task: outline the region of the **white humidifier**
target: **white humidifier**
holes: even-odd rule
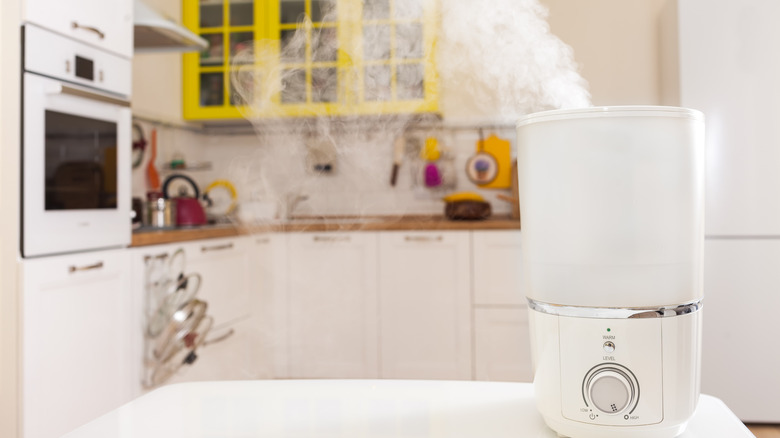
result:
[[[697,404],[699,394],[704,204],[704,115],[694,110],[669,107],[628,106],[549,111],[531,114],[518,121],[518,161],[525,283],[529,307],[536,404],[548,426],[561,435],[577,438],[663,438],[681,435]]]

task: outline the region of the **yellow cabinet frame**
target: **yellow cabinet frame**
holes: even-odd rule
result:
[[[201,0],[183,0],[183,23],[199,35],[222,34],[222,63],[217,65],[201,65],[201,53],[183,54],[183,114],[185,119],[198,120],[241,119],[249,109],[248,117],[275,118],[316,116],[365,115],[415,113],[434,113],[438,111],[439,90],[435,59],[435,46],[438,27],[438,0],[422,0],[422,16],[418,18],[363,20],[363,2],[359,0],[336,0],[336,22],[305,23],[307,40],[304,62],[284,62],[281,58],[281,32],[300,28],[300,23],[280,23],[280,0],[253,0],[253,24],[249,26],[227,26],[231,0],[222,1],[223,26],[201,28],[199,21]],[[422,27],[423,58],[411,59],[395,58],[395,42],[391,43],[390,58],[375,60],[364,59],[363,34],[364,26],[384,26],[389,30],[391,41],[395,41],[395,28],[405,24],[416,24]],[[239,108],[231,103],[231,35],[240,32],[253,32],[256,48],[261,49],[265,56],[256,56],[253,63],[240,66],[241,72],[250,74],[260,87],[271,82],[274,87],[255,89],[259,98],[248,107]],[[420,65],[423,72],[422,99],[399,99],[397,69],[404,64]],[[312,32],[318,32],[324,28],[336,28],[339,48],[334,61],[313,61],[311,52]],[[367,97],[364,84],[366,68],[372,66],[386,67],[391,71],[389,97],[383,100],[372,100]],[[337,73],[337,90],[335,102],[315,102],[312,86],[312,70],[321,68],[335,69]],[[283,102],[281,88],[283,72],[293,68],[305,74],[305,101],[293,103]],[[221,104],[201,106],[201,75],[222,74]],[[311,18],[311,0],[305,0],[305,14]],[[390,0],[390,17],[394,17],[392,8],[396,0]]]

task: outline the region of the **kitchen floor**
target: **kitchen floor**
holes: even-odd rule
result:
[[[780,438],[780,424],[747,424],[747,426],[754,435],[758,438]]]

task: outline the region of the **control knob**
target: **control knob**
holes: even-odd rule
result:
[[[614,415],[621,413],[631,406],[635,405],[636,392],[633,380],[622,369],[611,367],[604,367],[593,371],[586,380],[585,392],[595,408],[604,413]]]

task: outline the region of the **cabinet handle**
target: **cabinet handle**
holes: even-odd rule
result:
[[[81,29],[89,31],[94,33],[98,35],[99,39],[101,39],[101,40],[105,38],[105,34],[97,28],[96,27],[81,25],[75,21],[73,21],[72,24],[72,29]]]
[[[145,255],[144,258],[144,262],[147,262],[154,259],[155,260],[163,260],[167,258],[168,258],[168,253],[159,253],[161,254],[153,255]]]
[[[407,242],[442,242],[444,237],[440,235],[434,236],[411,236],[407,235],[404,240]]]
[[[350,236],[314,236],[313,240],[316,242],[347,242],[351,241]]]
[[[226,244],[210,246],[202,246],[201,248],[201,252],[217,251],[224,250],[228,250],[233,248],[234,247],[233,243],[228,243]]]
[[[102,261],[91,265],[83,266],[79,267],[75,266],[70,266],[68,269],[69,273],[73,273],[81,271],[85,271],[104,268],[103,267],[104,265]]]

